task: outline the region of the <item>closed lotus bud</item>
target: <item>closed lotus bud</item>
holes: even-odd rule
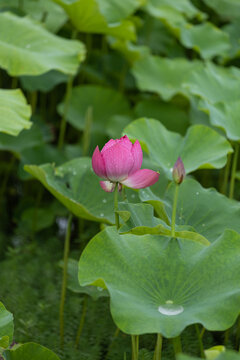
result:
[[[184,165],[182,161],[181,157],[178,157],[178,158],[173,168],[172,175],[173,179],[176,184],[181,184],[186,174],[185,171]]]

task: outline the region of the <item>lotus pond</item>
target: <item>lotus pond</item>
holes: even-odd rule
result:
[[[240,162],[239,158],[240,122],[240,0],[0,0],[0,274],[0,360],[175,360],[240,360]]]

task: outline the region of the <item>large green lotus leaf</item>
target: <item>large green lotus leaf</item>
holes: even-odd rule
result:
[[[67,17],[63,9],[52,1],[50,0],[29,0],[22,2],[22,7],[18,0],[0,0],[0,8],[3,12],[4,10],[11,11],[19,11],[20,7],[22,12],[36,20],[43,21],[46,28],[52,32],[56,33],[63,25],[67,21]]]
[[[228,69],[214,65],[215,64],[208,63],[207,66],[200,68],[196,69],[188,78],[183,86],[185,88],[189,90],[191,94],[195,95],[212,103],[229,101],[238,100],[240,96],[240,83],[238,77],[238,72],[233,68]]]
[[[172,103],[164,102],[158,99],[153,98],[151,99],[146,99],[141,101],[136,104],[134,111],[135,117],[139,118],[143,117],[157,119],[161,121],[161,122],[168,130],[178,132],[182,135],[186,133],[187,128],[189,124],[189,118],[187,112],[183,109]]]
[[[139,235],[152,234],[157,234],[162,235],[171,236],[171,227],[167,225],[169,222],[166,215],[166,223],[162,220],[154,216],[154,209],[152,205],[139,203],[140,204],[119,203],[119,216],[123,219],[124,223],[120,229],[120,233],[130,233]],[[176,231],[175,233],[177,237],[199,242],[205,245],[210,245],[209,241],[201,235],[195,232],[190,226],[186,225],[176,226]]]
[[[85,128],[86,117],[89,108],[91,108],[92,126],[92,130],[106,134],[106,126],[112,116],[119,115],[125,115],[129,114],[130,110],[129,104],[126,98],[120,93],[112,89],[94,85],[85,85],[73,88],[73,90],[69,102],[67,117],[68,122],[77,129],[82,130]],[[58,108],[60,114],[62,115],[64,110],[64,105],[62,102]]]
[[[18,90],[4,90],[0,89],[0,109],[1,115],[0,128],[0,132],[16,136],[24,129],[28,129],[31,127],[32,123],[29,121],[31,116],[31,108],[27,103],[25,98],[21,90],[17,89]]]
[[[240,123],[239,119],[240,105],[240,100],[232,101],[221,103],[212,104],[207,101],[203,101],[199,107],[208,112],[211,124],[218,127],[224,129],[226,133],[228,138],[234,141],[236,140],[240,140]]]
[[[239,19],[240,17],[240,4],[239,0],[204,0],[204,1],[210,8],[214,9],[215,12],[220,15],[224,18],[231,19]]]
[[[149,47],[140,45],[137,45],[127,40],[119,39],[111,37],[109,40],[110,45],[112,49],[116,50],[123,54],[123,55],[131,65],[136,61],[143,57],[148,56],[150,55],[150,51]]]
[[[0,301],[0,340],[4,337],[8,337],[9,343],[11,343],[13,338],[14,325],[13,324],[13,315],[9,312],[6,309],[2,303]]]
[[[114,223],[113,200],[113,194],[106,193],[101,188],[99,184],[99,178],[92,172],[91,165],[91,159],[87,158],[79,158],[68,162],[56,168],[53,164],[45,164],[40,166],[30,165],[26,165],[24,169],[39,180],[55,197],[75,215],[82,218],[95,221],[110,223]]]
[[[78,279],[78,261],[74,259],[69,258],[68,261],[68,279],[67,286],[69,290],[75,293],[87,294],[95,300],[96,300],[101,297],[108,297],[109,295],[106,289],[101,288],[103,287],[87,286],[80,286]],[[63,266],[63,263],[61,263],[61,266]]]
[[[206,22],[198,25],[186,24],[181,27],[180,35],[180,39],[182,43],[185,47],[194,49],[201,55],[203,59],[210,59],[217,55],[221,55],[227,52],[230,48],[230,43],[228,34],[227,34],[209,22]]]
[[[135,0],[128,0],[121,3],[115,0],[110,1],[106,0],[87,0],[89,1],[81,0],[72,1],[64,0],[53,0],[63,7],[75,27],[81,32],[94,33],[107,34],[126,39],[135,40],[135,28],[133,23],[125,18],[129,15],[139,6],[141,1]],[[118,20],[111,21],[115,18],[118,18]]]
[[[41,75],[35,76],[24,76],[20,77],[20,81],[23,88],[26,90],[31,92],[34,91],[48,92],[54,89],[54,87],[61,83],[66,83],[69,77],[69,76],[60,72],[53,70],[48,72]]]
[[[228,34],[231,45],[230,49],[229,50],[226,55],[226,57],[227,59],[237,57],[239,57],[240,53],[240,24],[238,20],[236,20],[226,25],[221,29]]]
[[[205,14],[198,9],[188,0],[182,0],[178,1],[170,0],[148,0],[148,1],[145,7],[146,11],[151,15],[159,19],[174,29],[176,25],[177,26],[186,22],[187,18],[191,19],[195,17],[201,19],[205,18]]]
[[[6,352],[8,360],[56,360],[60,360],[58,356],[50,350],[43,346],[35,343],[26,343],[22,345],[21,345],[14,350],[10,350]]]
[[[148,152],[151,159],[162,168],[163,168],[170,180],[172,178],[171,169],[174,165],[178,157],[181,156],[187,173],[189,173],[199,168],[220,168],[224,166],[226,162],[228,153],[232,152],[232,149],[227,140],[212,129],[203,125],[194,125],[189,128],[184,138],[179,134],[167,130],[159,121],[152,119],[146,119],[144,118],[136,120],[128,125],[123,132],[133,139],[138,139],[143,145],[144,150]]]
[[[67,74],[75,74],[79,66],[79,62],[83,60],[85,56],[85,50],[84,46],[81,42],[74,40],[63,39],[49,32],[41,25],[27,17],[21,18],[9,13],[0,13],[0,66],[13,76],[26,75],[39,75],[54,69]]]
[[[85,249],[80,259],[79,266],[79,281],[82,286],[93,284],[97,286],[104,283],[109,291],[111,300],[111,311],[114,321],[122,331],[129,334],[159,333],[168,338],[178,336],[189,324],[200,323],[208,330],[224,330],[233,325],[239,313],[240,289],[239,281],[240,271],[240,235],[233,231],[227,230],[212,246],[206,246],[186,240],[161,236],[147,235],[140,236],[130,235],[119,235],[114,227],[108,227],[92,239]]]
[[[188,76],[203,66],[201,62],[197,61],[189,61],[183,58],[170,59],[157,56],[147,56],[135,62],[133,67],[132,72],[137,82],[138,88],[142,91],[147,91],[154,92],[158,94],[166,101],[170,100],[174,95],[181,94],[188,96],[187,90],[183,88],[182,84],[185,83]]]
[[[239,220],[240,212],[240,206],[239,202],[230,199],[219,193],[214,189],[204,189],[196,180],[190,179],[186,179],[181,185],[179,189],[179,194],[176,219],[176,224],[184,226],[188,225],[192,227],[211,242],[215,241],[224,231],[226,229],[232,229],[240,233],[240,224]],[[157,187],[151,189],[140,190],[139,194],[142,201],[147,201],[155,207],[158,205],[162,210],[161,214],[158,210],[158,214],[166,221],[166,215],[170,224],[171,222],[173,200],[175,189],[175,185],[171,184],[166,193],[165,197],[157,195],[159,191]]]
[[[226,350],[221,353],[216,357],[214,357],[214,360],[240,360],[240,354],[231,350]],[[200,360],[200,358],[198,358],[188,355],[183,354],[179,354],[177,357],[177,360]],[[208,359],[210,360],[210,358]]]

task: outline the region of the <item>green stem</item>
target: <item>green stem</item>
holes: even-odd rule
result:
[[[32,109],[32,114],[34,114],[36,109],[37,101],[37,91],[32,91],[34,92],[31,92],[30,98],[30,102]]]
[[[235,178],[236,174],[237,165],[238,159],[239,147],[239,143],[236,143],[235,148],[233,159],[232,169],[231,174],[230,187],[229,194],[229,198],[232,199],[234,195]]]
[[[162,344],[162,338],[161,334],[158,333],[157,335],[157,339],[154,355],[154,360],[161,360]]]
[[[132,345],[132,360],[138,360],[139,348],[139,335],[131,335]]]
[[[182,348],[181,339],[179,335],[178,337],[176,337],[172,339],[173,341],[174,352],[176,356],[178,353],[182,353]]]
[[[3,197],[6,191],[7,186],[8,182],[11,172],[12,169],[16,160],[16,158],[13,154],[11,158],[11,159],[8,164],[3,179],[1,186],[0,193],[0,201],[3,200]]]
[[[174,198],[172,214],[171,231],[171,237],[175,237],[175,227],[176,215],[177,205],[179,189],[179,185],[177,184],[176,183]]]
[[[231,161],[232,155],[230,154],[228,154],[227,161],[227,163],[224,170],[223,183],[221,189],[221,193],[225,195],[227,194],[227,188],[229,176],[230,170]]]
[[[87,156],[89,152],[90,141],[91,137],[91,128],[93,120],[93,110],[92,106],[89,106],[87,109],[85,119],[85,124],[83,136],[83,156]]]
[[[82,332],[85,320],[87,308],[88,296],[89,295],[85,295],[84,298],[83,303],[82,312],[80,320],[79,327],[77,333],[75,344],[75,347],[78,348],[79,343],[81,334]]]
[[[199,328],[198,324],[195,324],[196,331],[199,344],[200,352],[200,354],[201,358],[205,358],[204,349],[203,345],[202,338]]]
[[[237,324],[236,339],[236,344],[235,346],[237,347],[235,347],[238,352],[239,350],[240,334],[240,315],[238,318]]]
[[[115,224],[118,231],[119,228],[119,214],[117,213],[118,209],[118,183],[116,183],[116,185],[114,193],[114,204],[115,220]]]
[[[69,77],[66,88],[66,94],[65,98],[64,103],[63,115],[61,120],[59,136],[58,141],[58,148],[61,149],[64,143],[65,134],[66,130],[66,120],[69,106],[69,102],[71,95],[73,83],[73,76],[69,76]]]
[[[60,325],[60,343],[62,349],[64,345],[64,309],[66,293],[67,281],[67,275],[68,259],[70,247],[71,226],[72,224],[72,214],[69,214],[68,222],[66,232],[64,247],[64,262],[63,267],[62,288],[61,292],[60,311],[59,315]]]

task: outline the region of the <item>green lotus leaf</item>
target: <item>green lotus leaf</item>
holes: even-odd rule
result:
[[[189,119],[188,115],[185,110],[179,107],[172,103],[162,101],[158,99],[146,99],[138,102],[134,110],[135,118],[139,118],[143,117],[157,119],[161,121],[161,122],[168,130],[178,132],[183,135],[186,133],[187,128],[189,124]]]
[[[209,127],[202,125],[194,125],[189,128],[184,138],[179,134],[167,130],[159,121],[152,119],[147,119],[143,118],[134,121],[127,126],[124,131],[131,139],[138,139],[143,145],[144,150],[148,152],[150,159],[154,161],[160,167],[164,169],[169,179],[172,179],[171,169],[174,165],[178,157],[181,156],[187,173],[189,173],[199,168],[220,168],[224,166],[226,162],[228,153],[232,152],[232,148],[225,138]]]
[[[173,239],[169,237],[156,235],[119,235],[114,227],[108,227],[92,239],[85,249],[80,259],[79,266],[79,281],[82,286],[93,284],[97,286],[104,283],[110,293],[111,305],[111,313],[116,324],[124,332],[130,334],[159,333],[168,338],[178,336],[189,324],[200,323],[208,330],[224,330],[233,325],[239,313],[240,289],[239,281],[240,269],[240,235],[233,231],[227,230],[213,245],[205,246],[185,239]]]
[[[84,130],[85,126],[88,109],[91,108],[91,114],[92,130],[106,134],[106,126],[112,117],[118,115],[125,115],[129,114],[130,110],[129,104],[126,98],[121,94],[115,90],[94,85],[86,85],[73,88],[69,103],[67,118],[68,121],[71,125],[80,130]],[[58,108],[59,113],[62,115],[64,110],[64,105],[62,102]]]
[[[87,2],[83,0],[78,0],[69,2],[68,0],[53,0],[63,7],[75,27],[81,32],[104,34],[112,35],[121,38],[131,40],[135,40],[135,28],[133,23],[126,18],[138,8],[142,2],[141,0],[126,0],[120,4],[117,0],[114,0],[110,2],[106,0],[88,0]]]
[[[212,103],[231,101],[238,100],[240,96],[240,85],[236,68],[227,68],[220,67],[210,63],[208,63],[207,66],[200,68],[196,69],[188,78],[185,82],[183,86],[184,88],[189,90],[191,94],[195,95]]]
[[[182,43],[185,47],[194,49],[201,55],[203,59],[210,59],[217,55],[221,55],[227,52],[230,48],[230,43],[228,34],[224,32],[211,23],[207,22],[198,25],[186,24],[181,27],[181,32],[180,39]],[[208,39],[206,42],[206,38]]]
[[[109,296],[107,290],[102,288],[103,287],[87,286],[80,286],[78,279],[78,261],[74,259],[69,258],[68,261],[68,277],[67,288],[71,291],[75,293],[79,293],[86,294],[93,298],[96,301],[98,298],[103,297],[107,297]],[[62,267],[63,263],[61,263]]]
[[[239,202],[230,199],[219,193],[214,189],[204,189],[196,180],[190,179],[186,179],[181,185],[179,189],[179,196],[177,209],[176,222],[177,226],[191,226],[192,228],[211,242],[213,242],[223,233],[225,229],[232,229],[240,233],[240,225],[239,221],[240,211],[240,206]],[[139,195],[142,201],[146,201],[153,205],[156,210],[158,205],[162,213],[158,212],[159,216],[166,221],[166,216],[168,219],[168,223],[171,224],[172,208],[173,200],[175,189],[175,185],[171,184],[166,193],[165,197],[159,196],[157,187],[150,189],[146,189],[140,190]]]
[[[13,315],[9,312],[6,309],[2,303],[0,301],[0,339],[7,336],[9,340],[9,343],[11,343],[13,338],[14,325],[13,324]]]
[[[231,350],[227,350],[223,352],[216,357],[212,358],[213,359],[207,357],[207,360],[227,360],[240,360],[240,356],[239,353],[236,352]],[[194,357],[189,355],[181,354],[180,354],[177,356],[177,360],[200,360],[200,358]]]
[[[154,92],[161,96],[163,100],[167,101],[177,94],[181,94],[188,97],[188,91],[182,86],[186,81],[190,75],[203,66],[200,61],[189,61],[183,58],[170,59],[157,56],[147,56],[135,62],[133,67],[132,72],[137,82],[138,88],[142,91],[147,91]]]
[[[0,13],[0,66],[13,76],[28,75],[39,75],[54,69],[67,74],[75,74],[78,68],[79,64],[85,58],[85,50],[84,46],[81,42],[74,40],[63,39],[49,32],[37,22],[26,17],[22,18],[9,13]]]
[[[150,54],[150,52],[149,47],[141,45],[137,45],[127,40],[119,39],[115,38],[111,38],[109,41],[111,48],[118,51],[123,54],[123,55],[131,65],[136,61],[143,57],[151,55]]]
[[[24,129],[28,129],[31,127],[32,123],[29,121],[31,116],[31,108],[27,103],[25,98],[21,90],[17,89],[18,90],[4,90],[0,89],[0,111],[1,113],[0,132],[16,136]]]
[[[60,360],[58,356],[50,350],[43,346],[35,343],[26,343],[16,348],[16,350],[10,350],[6,352],[8,360],[56,360]]]
[[[207,101],[202,101],[199,106],[203,110],[208,112],[211,124],[218,127],[224,129],[228,138],[234,141],[240,140],[240,124],[238,115],[240,110],[240,100],[232,101],[221,103],[212,104]]]
[[[239,37],[240,31],[240,25],[239,20],[236,20],[226,25],[221,29],[228,34],[231,45],[230,49],[227,52],[226,56],[225,56],[227,59],[232,58],[239,57],[240,53],[240,41],[239,43],[240,35]]]
[[[138,235],[153,234],[157,234],[162,235],[171,236],[171,228],[168,224],[168,219],[166,219],[166,222],[154,216],[154,209],[152,205],[139,203],[140,204],[123,203],[119,203],[119,209],[118,213],[125,223],[121,227],[119,233],[130,233]],[[208,240],[201,235],[195,232],[191,226],[187,225],[181,225],[175,227],[175,231],[176,237],[190,240],[200,242],[201,244],[208,245],[210,244]]]
[[[66,83],[68,79],[68,75],[62,73],[54,70],[48,72],[38,76],[21,76],[20,79],[21,84],[24,89],[30,91],[30,92],[35,91],[48,92],[54,89],[54,87],[61,83]]]
[[[239,19],[240,17],[240,4],[238,0],[204,0],[204,2],[218,14],[224,18],[227,19]]]

